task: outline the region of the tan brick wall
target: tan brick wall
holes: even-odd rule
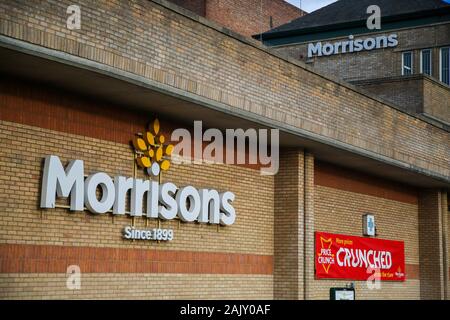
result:
[[[304,250],[305,254],[303,258],[305,272],[304,277],[305,287],[304,298],[308,300],[314,299],[315,295],[315,289],[313,285],[314,274],[315,266],[314,268],[315,260],[314,233],[316,225],[315,207],[316,195],[316,189],[314,184],[315,174],[315,161],[314,157],[311,153],[307,152],[305,153],[304,172],[304,189],[305,191],[304,196],[305,200],[304,217],[305,222],[304,225]]]
[[[282,151],[281,175],[274,177],[260,177],[258,171],[246,168],[212,165],[190,168],[175,167],[164,178],[181,184],[195,181],[194,185],[203,184],[231,190],[237,193],[238,222],[232,227],[220,228],[218,233],[216,227],[172,222],[163,222],[162,226],[175,228],[176,241],[168,244],[124,243],[120,236],[121,227],[130,223],[130,218],[112,218],[108,216],[96,216],[85,213],[69,213],[66,209],[44,210],[38,210],[39,184],[42,157],[49,153],[59,154],[63,160],[81,158],[86,160],[86,171],[95,170],[132,175],[130,152],[127,145],[10,122],[2,121],[0,127],[1,154],[0,173],[2,198],[0,202],[1,243],[44,244],[167,250],[184,250],[275,255],[275,275],[223,275],[205,274],[204,278],[194,274],[121,274],[115,277],[109,274],[93,273],[84,274],[82,290],[76,293],[63,290],[65,274],[2,273],[3,298],[120,298],[161,298],[152,288],[162,288],[162,298],[247,298],[254,291],[252,298],[271,298],[273,289],[279,298],[302,298],[303,276],[308,282],[305,293],[309,299],[327,299],[330,287],[345,285],[351,281],[313,280],[312,253],[313,243],[312,230],[357,235],[361,235],[361,215],[367,211],[375,214],[380,238],[405,241],[406,264],[418,265],[418,206],[407,196],[401,201],[313,184],[314,158],[308,153],[304,162],[303,151]],[[357,299],[393,299],[420,298],[420,282],[416,279],[409,279],[404,283],[383,283],[380,291],[368,291],[363,282],[357,282]],[[305,274],[303,239],[305,226],[308,233],[305,250],[310,251],[309,272]],[[113,157],[104,160],[105,150],[109,150]],[[136,225],[144,227],[145,221],[136,218]],[[362,179],[365,184],[376,186],[376,182]],[[222,178],[212,185],[211,176]],[[307,211],[308,222],[304,225],[303,214]],[[18,151],[26,144],[28,153]],[[135,279],[151,279],[151,282],[139,282]],[[132,283],[133,290],[128,288],[122,283]],[[177,290],[181,283],[186,283],[182,290]],[[293,246],[295,237],[298,245]],[[199,243],[206,245],[199,249]],[[152,220],[149,225],[157,225]]]
[[[424,82],[424,112],[429,115],[439,119],[441,119],[447,123],[450,123],[450,87],[442,85],[438,85],[429,80]]]
[[[450,217],[450,191],[447,190],[447,238],[447,268],[448,266],[447,274],[448,278],[447,283],[447,300],[449,300],[450,298],[450,235],[450,223],[449,225]]]
[[[420,222],[419,231],[420,251],[424,253],[421,257],[420,262],[421,284],[421,297],[424,299],[440,299],[444,298],[444,273],[448,270],[444,270],[443,259],[443,245],[442,240],[443,236],[442,205],[441,192],[436,189],[426,189],[421,192],[419,200],[419,216]]]
[[[286,149],[281,151],[280,170],[275,177],[275,193],[274,244],[274,299],[304,299],[304,264],[303,262],[304,250],[304,150],[290,150]]]
[[[67,209],[39,210],[40,183],[43,159],[47,155],[58,155],[63,163],[75,159],[84,160],[85,174],[101,171],[113,176],[119,174],[129,177],[133,176],[133,158],[129,146],[6,122],[1,122],[1,139],[2,143],[0,177],[1,181],[0,192],[2,198],[0,208],[3,212],[1,219],[4,226],[0,231],[0,241],[10,243],[23,243],[86,246],[97,246],[170,249],[268,254],[273,255],[273,216],[260,213],[273,211],[273,176],[261,176],[257,170],[219,165],[174,165],[171,170],[164,175],[163,181],[170,181],[179,186],[187,185],[233,191],[237,195],[234,203],[237,214],[237,222],[231,227],[219,227],[209,225],[186,223],[179,224],[175,221],[166,221],[161,223],[162,227],[175,229],[175,241],[167,243],[124,242],[121,237],[121,230],[126,225],[131,224],[131,218],[106,215],[93,215],[85,213],[70,213]],[[135,218],[136,227],[145,227],[145,218]],[[151,228],[156,226],[157,220],[149,220],[148,224]],[[17,149],[26,145],[27,153]],[[138,177],[145,178],[144,174],[139,172]],[[211,176],[218,179],[211,180]]]
[[[356,85],[399,107],[403,110],[415,113],[419,113],[423,112],[424,98],[424,82],[422,77],[414,76],[410,76],[406,77],[396,77],[373,79],[352,82]]]
[[[443,282],[444,292],[443,299],[450,300],[450,295],[448,290],[450,283],[450,268],[448,251],[450,246],[448,229],[449,225],[448,220],[448,210],[449,206],[448,197],[448,190],[441,190],[441,199],[442,221],[442,231],[443,261]]]
[[[334,140],[446,176],[450,174],[449,164],[449,133],[404,114],[338,83],[324,78],[293,62],[286,61],[240,39],[234,38],[211,27],[199,23],[194,17],[188,18],[156,3],[161,1],[136,0],[131,3],[119,1],[96,2],[85,0],[79,3],[86,14],[81,31],[70,31],[65,28],[65,11],[70,1],[60,1],[52,4],[45,2],[1,3],[0,18],[0,34],[12,37],[109,65],[200,96],[224,103],[232,110],[243,110]],[[128,19],[137,15],[139,19]]]
[[[241,275],[229,275],[242,268],[247,262],[239,260],[247,254],[265,257],[273,257],[273,214],[273,195],[273,177],[260,175],[259,170],[227,165],[174,165],[163,177],[163,181],[171,181],[180,186],[191,184],[198,187],[210,187],[221,191],[230,190],[236,194],[235,206],[237,214],[237,221],[231,228],[174,221],[160,223],[161,227],[174,229],[176,239],[170,243],[142,242],[127,242],[122,239],[122,228],[133,223],[131,218],[106,215],[93,215],[86,212],[72,214],[66,209],[39,210],[39,200],[43,158],[50,154],[59,155],[63,163],[73,159],[84,159],[85,173],[103,171],[112,176],[119,174],[129,177],[133,176],[133,157],[130,145],[5,121],[0,121],[0,213],[0,244],[22,244],[135,249],[193,252],[212,253],[202,257],[208,261],[217,258],[217,253],[230,253],[230,259],[238,259],[237,265],[217,269],[219,275],[205,273],[201,276],[187,273],[179,274],[111,274],[87,273],[80,292],[74,293],[64,289],[65,275],[57,273],[51,274],[28,273],[18,274],[5,273],[8,269],[33,270],[33,266],[14,265],[4,256],[0,256],[1,280],[1,298],[213,298],[264,298],[269,299],[273,297],[273,287],[272,270],[260,275],[256,265]],[[49,254],[28,260],[20,260],[13,263],[36,264],[37,269],[48,269],[61,261],[48,250]],[[158,227],[157,221],[135,218],[135,227]],[[96,260],[100,270],[108,269],[106,260]],[[81,258],[73,264],[92,263]],[[146,178],[140,170],[137,177]],[[140,117],[154,117],[143,113]],[[88,252],[83,247],[82,256]],[[71,121],[61,117],[60,121]],[[96,268],[88,264],[91,271]]]
[[[392,240],[405,241],[406,282],[390,282],[382,281],[380,289],[370,290],[364,281],[338,280],[312,280],[311,299],[329,299],[329,289],[333,287],[343,287],[352,282],[355,283],[357,299],[420,299],[420,282],[418,278],[419,254],[419,227],[418,204],[411,201],[408,193],[402,199],[399,195],[395,196],[403,201],[389,199],[385,197],[368,194],[367,188],[375,188],[381,180],[377,178],[351,173],[347,181],[340,180],[342,187],[330,187],[325,185],[334,183],[328,174],[325,178],[319,179],[316,172],[314,207],[314,230],[316,231],[358,236],[363,236],[362,223],[362,216],[366,213],[374,213],[377,229],[377,238]],[[398,186],[394,183],[389,187],[389,181],[382,181],[387,185],[383,189],[390,193]],[[347,171],[335,166],[336,178],[341,174],[346,175]],[[348,181],[353,181],[353,191],[349,191],[350,187]],[[322,163],[317,170],[322,171],[324,166]],[[410,193],[406,187],[403,192]]]
[[[95,274],[89,273],[81,274],[81,290],[68,290],[66,286],[67,274],[55,274],[35,273],[33,274],[0,274],[0,299],[129,299],[228,299],[272,299],[272,277],[257,275],[246,276],[226,275],[210,275],[206,274],[198,275],[174,274],[131,274],[121,273]]]
[[[352,82],[356,85],[399,107],[403,110],[408,111],[413,113],[424,114],[440,120],[446,123],[450,123],[450,88],[442,83],[432,78],[426,77],[422,75],[414,75],[410,76],[403,76],[363,80]]]
[[[362,236],[362,215],[366,213],[374,213],[378,234],[377,238],[404,241],[405,245],[405,263],[419,265],[418,215],[417,205],[408,204],[366,195],[316,185],[315,214],[315,230],[317,231],[358,236]],[[381,282],[381,290],[369,290],[364,281],[358,281],[344,280],[340,281],[330,280],[315,280],[313,286],[314,299],[328,299],[330,287],[341,287],[353,282],[355,283],[357,299],[420,299],[420,281],[416,279],[408,279],[407,273],[407,280],[402,283]]]

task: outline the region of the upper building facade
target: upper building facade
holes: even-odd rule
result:
[[[448,125],[450,121],[450,5],[441,0],[401,0],[397,1],[383,0],[341,0],[319,10],[262,34],[254,35],[274,51],[304,61],[320,73],[336,77],[352,83],[405,111],[423,115],[431,119]],[[375,13],[368,8],[373,5],[379,6],[380,28],[369,28],[368,23],[376,20],[369,19]]]
[[[383,0],[340,0],[326,7],[255,37],[261,40],[276,51],[285,53],[295,58],[300,59],[311,65],[317,70],[349,81],[417,74],[425,74],[448,85],[450,84],[449,54],[450,48],[450,6],[442,0],[401,0],[397,1]],[[366,13],[370,5],[378,5],[381,10],[381,29],[368,29],[367,20],[371,14]]]

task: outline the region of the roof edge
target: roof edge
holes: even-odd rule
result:
[[[325,31],[345,29],[351,27],[357,27],[366,25],[366,19],[361,20],[355,20],[351,21],[325,25],[306,28],[273,32],[269,31],[258,34],[252,36],[252,38],[257,39],[267,40],[301,35],[306,34],[316,33],[320,33]],[[435,15],[439,16],[441,15],[450,14],[450,6],[431,10],[407,13],[396,15],[386,16],[381,18],[383,22],[387,23],[412,19],[429,17]],[[286,25],[290,23],[284,24]]]

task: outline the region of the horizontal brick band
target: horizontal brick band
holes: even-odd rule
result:
[[[0,246],[0,273],[66,273],[68,265],[78,265],[82,272],[91,273],[186,273],[197,274],[201,273],[208,274],[256,274],[269,275],[273,274],[273,256],[229,253],[218,253],[183,251],[173,251],[113,248],[71,247],[64,246],[36,245],[4,244]],[[406,279],[419,279],[419,265],[413,264],[406,264]]]
[[[11,81],[1,80],[0,101],[2,108],[0,115],[1,120],[24,124],[57,131],[125,144],[129,144],[135,133],[142,132],[146,127],[147,122],[154,119],[143,116],[144,112],[134,112],[122,109],[93,99],[81,98],[66,92],[48,88],[24,81],[12,80]],[[166,127],[167,123],[163,123],[162,129],[172,129]]]
[[[273,255],[261,255],[230,253],[180,251],[170,250],[107,248],[91,247],[77,247],[46,245],[0,244],[0,273],[66,273],[68,265],[78,265],[83,273],[175,273],[198,274],[254,274],[271,275],[273,271]]]
[[[418,203],[418,193],[417,189],[398,183],[379,178],[347,169],[335,166],[322,162],[316,162],[315,167],[315,184],[318,185],[361,194],[369,195],[381,198],[417,205]]]

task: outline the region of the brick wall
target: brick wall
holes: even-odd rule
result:
[[[83,274],[81,278],[82,291],[67,290],[66,285],[67,278],[66,274],[34,273],[30,274],[0,274],[0,299],[10,298],[19,299],[134,299],[138,300],[143,299],[215,299],[219,300],[238,299],[252,300],[257,299],[272,299],[270,291],[273,282],[269,277],[256,275],[251,276],[215,275],[202,274],[196,275],[150,274],[108,273]]]
[[[355,81],[352,83],[358,86],[399,107],[403,110],[419,114],[424,114],[445,123],[450,123],[450,87],[443,84],[430,77],[421,75],[381,78]]]
[[[449,194],[448,190],[441,190],[441,208],[442,220],[441,218],[442,224],[442,239],[441,237],[443,256],[442,254],[443,268],[443,299],[450,300],[450,294],[449,290],[450,286],[450,273],[449,252],[450,244],[448,231],[449,225],[449,215],[448,217],[449,209]]]
[[[329,299],[329,288],[346,286],[351,282],[355,283],[357,299],[415,299],[426,298],[421,291],[419,237],[419,193],[418,189],[317,161],[310,155],[300,150],[283,150],[279,173],[275,178],[275,214],[274,297],[284,299]],[[405,241],[406,282],[381,282],[380,289],[370,290],[365,281],[337,280],[314,280],[314,231],[326,232],[358,236],[362,236],[362,215],[370,212],[375,215],[377,227],[377,238]],[[307,172],[314,172],[314,176],[310,176]]]
[[[441,119],[447,123],[450,123],[450,87],[443,85],[438,85],[432,81],[428,80],[424,82],[424,109],[423,111],[427,114],[436,118]]]
[[[169,243],[125,242],[121,237],[121,228],[132,223],[131,218],[70,212],[66,209],[40,210],[38,206],[43,157],[48,154],[58,154],[64,163],[70,159],[85,159],[86,172],[100,170],[111,174],[133,175],[133,160],[128,139],[153,115],[135,111],[95,112],[102,103],[32,84],[12,81],[3,84],[0,99],[0,140],[1,144],[0,161],[0,298],[207,298],[222,299],[235,298],[328,299],[329,287],[346,285],[351,281],[314,280],[314,230],[361,236],[362,214],[370,212],[375,214],[379,238],[405,241],[407,282],[401,283],[382,282],[381,290],[368,290],[364,282],[356,281],[357,299],[395,299],[426,298],[436,294],[436,283],[421,286],[421,282],[436,278],[425,258],[420,258],[420,252],[431,253],[440,238],[433,230],[422,230],[419,238],[419,190],[403,185],[320,162],[314,162],[314,156],[301,150],[282,149],[279,174],[274,177],[260,176],[259,171],[245,167],[222,165],[173,166],[163,179],[181,185],[189,184],[234,191],[236,195],[237,223],[231,227],[220,227],[171,221],[159,222],[159,226],[175,229],[175,241]],[[82,271],[82,291],[72,291],[65,287],[67,265],[79,265]],[[427,208],[426,214],[435,212],[438,205],[445,209],[448,204],[429,200],[422,208]],[[157,227],[158,221],[135,218],[136,227]],[[424,222],[425,229],[437,223],[436,216],[421,215],[433,219],[434,223]]]
[[[172,2],[199,15],[204,17],[206,14],[206,1],[208,0],[170,0],[170,2]]]
[[[447,282],[447,299],[450,299],[450,236],[449,238],[450,230],[450,222],[449,224],[450,218],[450,191],[447,190],[447,214],[446,218],[447,226],[447,260],[448,272],[447,277],[448,275]]]
[[[448,270],[444,270],[443,259],[443,244],[441,241],[444,230],[442,220],[442,202],[440,190],[431,189],[422,191],[420,195],[419,202],[419,213],[420,225],[419,230],[420,250],[426,254],[421,256],[420,266],[421,280],[422,278],[421,289],[421,294],[424,299],[440,299],[444,298],[444,274]]]
[[[329,287],[344,287],[351,282],[355,283],[356,299],[421,299],[419,272],[419,241],[418,190],[370,176],[347,170],[324,163],[318,161],[315,172],[315,231],[334,233],[357,236],[363,236],[362,223],[363,214],[370,213],[374,214],[377,228],[377,238],[404,241],[405,245],[406,282],[390,282],[382,281],[380,289],[370,290],[365,281],[337,280],[313,280],[311,284],[312,290],[312,298],[319,299],[329,299]]]
[[[286,149],[281,152],[280,167],[280,171],[275,177],[275,196],[274,229],[274,298],[279,299],[304,299],[304,264],[302,260],[304,253],[304,156],[303,150],[290,150]]]
[[[405,241],[408,280],[401,284],[382,283],[382,291],[368,291],[362,282],[357,282],[358,298],[419,298],[418,261],[418,207],[417,190],[319,162],[315,164],[313,156],[300,150],[281,150],[280,174],[273,177],[260,176],[257,170],[235,166],[213,165],[191,166],[173,166],[163,179],[181,185],[189,184],[236,191],[237,223],[229,228],[176,222],[161,222],[160,226],[174,229],[176,240],[170,243],[156,243],[124,242],[121,238],[121,229],[132,222],[130,218],[70,212],[66,209],[38,210],[42,158],[48,154],[58,154],[64,162],[70,159],[85,159],[86,171],[101,170],[113,175],[118,173],[128,176],[133,174],[133,161],[126,133],[133,135],[143,120],[155,116],[137,112],[123,112],[96,113],[97,102],[26,83],[11,82],[3,87],[0,103],[2,107],[0,130],[1,151],[0,174],[1,188],[0,215],[0,275],[1,298],[254,298],[327,299],[329,287],[345,284],[349,281],[314,280],[314,231],[361,235],[361,214],[368,212],[375,213],[380,237]],[[82,272],[82,291],[73,291],[65,289],[66,267],[73,264],[80,265]],[[157,227],[156,220],[135,219],[137,227]],[[41,120],[33,125],[26,124],[41,117],[48,117],[49,123]],[[109,131],[109,139],[95,137]],[[59,123],[58,127],[47,128],[52,123]],[[52,115],[46,112],[47,107],[53,110]],[[73,126],[81,128],[77,134]],[[84,129],[90,136],[82,135]],[[14,112],[20,116],[10,117]]]
[[[448,166],[450,150],[449,133],[391,108],[335,81],[329,80],[292,61],[286,61],[267,52],[252,42],[222,33],[210,26],[199,23],[196,18],[183,16],[168,8],[170,4],[161,0],[150,1],[135,0],[132,6],[122,1],[94,2],[87,0],[80,2],[86,16],[81,31],[72,31],[65,28],[67,2],[61,1],[39,5],[33,2],[19,3],[0,3],[0,33],[4,35],[58,50],[112,66],[119,69],[140,75],[164,85],[169,85],[195,95],[228,105],[231,110],[244,110],[272,121],[280,122],[339,143],[378,154],[412,166],[448,177],[450,173]],[[139,15],[139,19],[128,19]]]
[[[405,77],[394,77],[371,79],[357,81],[351,82],[354,84],[401,108],[403,110],[415,113],[419,113],[423,112],[424,96],[424,87],[423,78],[420,76],[407,76]]]
[[[304,188],[305,192],[304,196],[305,200],[304,217],[304,250],[305,254],[303,258],[305,271],[304,276],[305,287],[304,298],[310,300],[315,298],[315,289],[312,283],[314,278],[315,262],[315,247],[313,239],[314,239],[314,233],[316,225],[315,208],[315,203],[316,191],[314,183],[315,165],[315,160],[313,154],[306,152],[305,154],[304,169]]]
[[[304,12],[292,5],[282,0],[206,0],[206,17],[211,20],[216,22],[234,31],[246,36],[250,36],[264,32],[270,29],[289,22],[301,16]],[[272,20],[272,25],[270,24]]]
[[[258,34],[286,23],[303,15],[305,13],[298,8],[282,0],[186,0],[168,0],[195,13],[219,24],[233,31],[248,37]]]
[[[122,239],[122,229],[134,221],[127,216],[94,215],[83,212],[71,213],[66,209],[39,210],[39,202],[43,157],[52,154],[60,156],[63,163],[73,159],[84,160],[85,172],[102,171],[112,176],[119,174],[129,177],[133,176],[134,161],[129,142],[135,133],[145,129],[141,124],[147,119],[151,120],[156,115],[130,111],[98,112],[101,103],[37,86],[10,82],[9,86],[2,86],[0,101],[0,198],[0,298],[134,298],[262,298],[271,299],[273,295],[273,214],[273,201],[273,176],[260,176],[259,170],[229,165],[173,165],[163,177],[163,181],[170,181],[180,186],[187,185],[233,191],[236,195],[235,206],[237,214],[236,224],[230,227],[135,218],[134,225],[141,228],[161,227],[174,229],[175,240],[171,242],[127,242]],[[71,264],[80,265],[83,279],[81,290],[75,292],[65,289],[65,269]],[[146,178],[139,169],[137,177]],[[102,138],[109,132],[109,139]],[[128,141],[123,139],[128,132]],[[10,92],[7,87],[16,88]],[[84,129],[88,135],[82,135]]]

